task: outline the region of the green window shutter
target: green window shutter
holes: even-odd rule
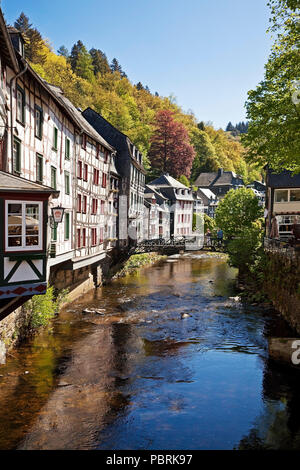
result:
[[[55,167],[51,167],[51,187],[56,190],[57,189],[56,176],[56,169]]]
[[[18,138],[14,138],[13,147],[13,172],[16,173],[20,174],[21,172],[21,143]]]
[[[58,149],[58,129],[55,127],[54,126],[53,133],[53,149],[56,150]]]
[[[70,158],[70,141],[66,136],[65,141],[65,159],[69,160]]]
[[[69,240],[70,236],[70,213],[65,213],[65,240]]]
[[[43,156],[39,154],[37,154],[36,157],[37,158],[36,165],[36,178],[38,182],[43,182]]]
[[[65,172],[65,194],[70,195],[70,176],[69,172]]]

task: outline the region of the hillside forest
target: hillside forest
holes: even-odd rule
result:
[[[144,164],[148,172],[148,180],[167,170],[174,178],[186,177],[191,185],[201,171],[215,171],[220,167],[227,171],[231,170],[241,175],[247,183],[261,178],[261,169],[246,162],[246,152],[240,140],[241,129],[230,124],[226,131],[214,128],[212,123],[198,122],[192,112],[184,112],[173,97],[164,97],[152,91],[142,83],[133,84],[128,77],[117,59],[113,58],[110,63],[104,52],[97,48],[87,49],[79,39],[69,52],[64,45],[55,52],[48,39],[42,37],[38,29],[31,24],[29,18],[22,12],[13,25],[23,34],[25,42],[25,51],[26,57],[33,69],[46,81],[60,87],[68,98],[79,108],[83,109],[90,107],[99,113],[117,128],[128,136],[144,155]],[[171,138],[166,149],[160,144],[162,131]]]

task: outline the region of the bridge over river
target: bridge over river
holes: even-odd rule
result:
[[[150,240],[144,240],[138,243],[137,246],[133,247],[130,254],[139,254],[151,252],[158,252],[164,254],[171,254],[178,253],[184,251],[198,251],[204,249],[209,249],[213,251],[224,251],[224,244],[219,242],[217,239],[210,239],[208,245],[206,242],[203,235],[193,235],[195,236],[173,237],[166,239],[162,238]]]

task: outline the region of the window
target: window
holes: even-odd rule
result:
[[[102,187],[105,188],[106,188],[107,184],[107,175],[108,174],[104,173],[102,175]]]
[[[25,123],[25,93],[23,89],[18,86],[17,89],[17,121],[18,121],[23,124]]]
[[[78,161],[77,166],[77,177],[78,179],[82,179],[82,162],[80,161]]]
[[[95,185],[99,185],[99,170],[98,170],[94,168],[93,178],[93,182]]]
[[[70,176],[69,172],[65,171],[65,193],[66,195],[70,195]]]
[[[86,164],[84,164],[83,177],[83,179],[86,183],[88,180],[88,165]]]
[[[101,215],[104,215],[105,211],[105,202],[106,201],[102,200],[101,201],[100,211]]]
[[[69,140],[66,136],[65,141],[65,158],[66,160],[70,160],[70,138]]]
[[[100,229],[100,233],[99,242],[101,245],[104,241],[104,231],[102,227]]]
[[[96,228],[92,228],[91,231],[91,242],[92,246],[96,246],[97,244],[97,230]]]
[[[65,240],[69,240],[70,238],[70,213],[66,212],[64,216],[64,234]]]
[[[82,210],[82,198],[81,194],[78,194],[77,197],[77,212],[81,212]]]
[[[58,130],[55,126],[53,129],[53,150],[55,150],[55,152],[58,148]]]
[[[38,106],[36,104],[35,109],[35,136],[40,139],[42,139],[43,127],[43,113],[42,109]]]
[[[97,214],[98,206],[98,201],[97,199],[93,199],[92,202],[92,214],[95,215]]]
[[[79,229],[77,229],[77,248],[81,248],[81,230]]]
[[[85,194],[83,197],[82,204],[83,208],[82,206],[82,211],[85,215],[87,211],[87,197]]]
[[[56,190],[57,188],[57,178],[56,180],[57,171],[55,167],[51,166],[51,187]]]
[[[11,251],[36,250],[42,249],[42,202],[33,203],[31,202],[22,202],[16,203],[16,201],[6,201],[6,249]]]
[[[82,246],[85,247],[86,247],[86,230],[84,227],[82,230]]]
[[[107,163],[108,162],[108,158],[109,152],[106,150],[105,149],[104,156],[104,162]]]
[[[275,190],[275,202],[277,203],[288,202],[288,190]]]
[[[96,158],[99,159],[100,149],[100,145],[98,142],[96,145]]]
[[[20,140],[15,137],[14,136],[13,149],[13,167],[12,169],[14,174],[20,174],[21,172],[21,144]]]
[[[39,154],[36,154],[36,178],[37,182],[42,183],[43,181],[43,156]]]
[[[293,202],[299,202],[300,200],[300,189],[296,189],[294,190],[290,190],[290,201]]]

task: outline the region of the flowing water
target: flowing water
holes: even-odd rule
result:
[[[300,444],[299,374],[297,370],[281,368],[267,359],[267,336],[288,334],[286,327],[276,314],[240,304],[233,299],[236,272],[221,259],[209,258],[201,253],[170,258],[166,261],[114,282],[88,295],[65,309],[53,323],[52,328],[39,334],[8,357],[7,365],[0,366],[0,449],[217,449],[298,448]],[[103,314],[82,314],[85,307],[101,309]]]

